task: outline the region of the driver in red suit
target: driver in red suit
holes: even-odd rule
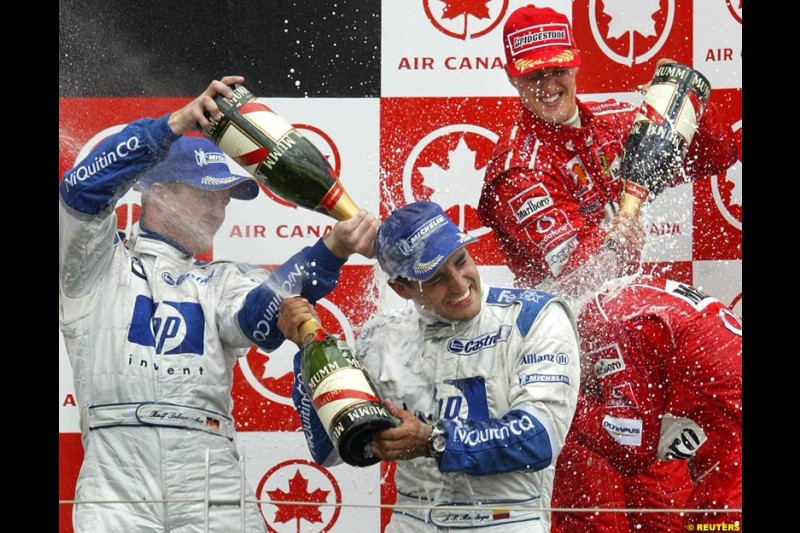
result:
[[[615,240],[622,260],[602,279],[632,272],[639,266],[644,237],[637,221],[617,212],[623,181],[619,168],[624,145],[637,111],[636,106],[615,100],[591,102],[578,99],[577,74],[582,60],[567,16],[551,9],[527,5],[516,10],[505,20],[503,37],[508,80],[520,95],[519,113],[513,124],[500,137],[488,166],[478,208],[482,223],[492,229],[518,286],[535,286],[565,295],[572,285],[565,278],[579,270],[604,274],[594,263],[608,238]],[[553,500],[554,507],[680,507],[691,485],[684,463],[659,462],[634,477],[616,478],[615,469],[601,456],[579,445],[568,435],[556,472]],[[709,101],[701,117],[683,167],[672,184],[722,172],[736,162],[738,153],[732,129],[719,119],[716,107]],[[553,531],[577,531],[628,532],[626,513],[557,513],[553,514]],[[650,513],[634,517],[642,528],[680,527],[680,517]]]
[[[643,277],[631,282],[616,280],[608,283],[582,310],[579,319],[582,342],[582,395],[569,434],[583,445],[608,459],[622,476],[631,476],[645,470],[656,460],[688,464],[692,486],[684,508],[710,509],[704,513],[686,513],[683,526],[702,524],[741,524],[741,512],[712,512],[711,509],[742,509],[742,323],[731,309],[693,287],[671,280]]]

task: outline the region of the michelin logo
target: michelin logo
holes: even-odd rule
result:
[[[405,254],[410,254],[413,249],[417,246],[419,242],[427,238],[432,233],[446,225],[446,220],[443,215],[439,215],[427,221],[406,239],[402,239],[397,242],[397,247]]]
[[[449,352],[459,355],[471,355],[481,350],[495,346],[500,342],[504,342],[508,340],[512,329],[511,326],[503,325],[496,332],[492,332],[473,339],[452,339],[447,346]]]
[[[570,381],[569,377],[565,375],[549,374],[519,374],[519,382],[521,386],[536,383],[561,383],[569,385]]]

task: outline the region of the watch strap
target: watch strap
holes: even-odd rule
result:
[[[443,425],[440,421],[431,426],[432,430],[427,445],[428,456],[438,460],[443,454],[445,450],[447,434]]]

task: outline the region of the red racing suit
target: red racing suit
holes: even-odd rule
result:
[[[556,278],[571,271],[597,253],[605,237],[608,223],[616,212],[623,182],[620,173],[621,153],[637,111],[633,105],[612,100],[584,103],[578,100],[581,128],[543,122],[524,107],[520,109],[518,120],[500,137],[488,166],[478,208],[482,223],[493,230],[501,249],[519,287],[535,287],[548,278]],[[724,171],[737,160],[738,153],[731,127],[720,122],[715,107],[709,102],[702,116],[686,157],[683,170],[670,185]]]
[[[493,231],[519,286],[534,286],[570,273],[597,253],[601,247],[610,221],[616,211],[622,188],[620,163],[625,141],[636,114],[635,106],[611,100],[585,103],[578,100],[581,128],[545,123],[522,107],[515,123],[501,136],[487,170],[478,210],[482,222]],[[568,436],[556,470],[553,493],[553,506],[566,508],[665,507],[661,502],[679,503],[689,484],[685,464],[654,462],[650,469],[635,475],[617,478],[609,473],[613,468],[603,456],[585,448]],[[713,105],[709,103],[700,121],[685,161],[683,173],[670,185],[723,171],[737,160],[737,150],[731,128],[721,122]],[[627,519],[633,516],[619,513],[557,513],[553,514],[552,532],[628,532]],[[655,528],[662,514],[644,513],[636,524],[645,524],[638,531],[646,531],[649,523]],[[627,267],[639,266],[637,257]]]
[[[554,509],[623,509],[627,507],[625,499],[623,477],[605,457],[577,443],[572,423],[558,461],[553,486],[552,505]],[[552,512],[551,533],[629,533],[627,514],[623,512],[603,511],[599,512],[556,511]],[[578,401],[582,401],[581,394]]]
[[[705,509],[742,508],[742,322],[728,307],[688,285],[665,279],[642,277],[630,284],[621,283],[597,294],[582,311],[579,321],[582,339],[582,368],[589,368],[570,433],[579,443],[607,458],[624,477],[647,470],[656,460],[672,462],[686,461],[694,486],[683,507]],[[741,522],[741,513],[686,513],[685,524]]]

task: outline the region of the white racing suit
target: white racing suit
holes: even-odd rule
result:
[[[71,363],[80,418],[84,458],[76,488],[77,501],[130,501],[124,504],[77,503],[73,515],[75,532],[152,531],[189,533],[208,530],[214,532],[265,531],[264,521],[255,503],[240,507],[241,499],[255,496],[243,481],[235,439],[231,392],[234,363],[254,344],[271,351],[285,340],[276,325],[280,297],[265,283],[316,301],[332,290],[343,262],[320,242],[298,253],[271,274],[253,266],[223,261],[201,263],[160,236],[144,229],[127,243],[119,240],[114,212],[115,201],[132,186],[142,171],[164,158],[174,137],[164,118],[138,120],[100,144],[88,157],[66,173],[60,185],[59,220],[59,322]],[[210,492],[206,494],[206,454],[208,450]],[[211,502],[207,519],[204,498]],[[171,500],[198,500],[193,503]]]
[[[355,348],[381,394],[431,424],[441,419],[447,431],[447,447],[440,461],[425,457],[396,462],[395,480],[399,499],[386,533],[427,532],[457,530],[547,532],[550,528],[550,514],[540,509],[549,508],[556,460],[563,444],[576,407],[580,376],[578,338],[573,315],[563,301],[541,291],[484,286],[482,311],[474,319],[456,324],[437,322],[422,316],[414,306],[395,312],[378,314],[365,324]],[[294,398],[314,461],[329,466],[340,461],[310,403],[298,374],[296,357]],[[464,510],[452,511],[453,506],[464,506]]]

